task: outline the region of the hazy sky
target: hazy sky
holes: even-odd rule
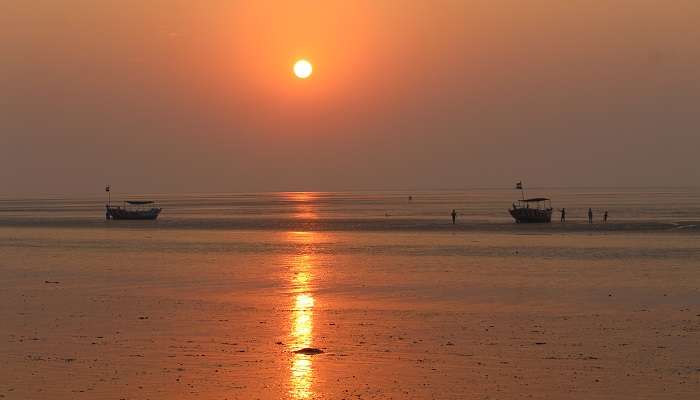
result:
[[[99,193],[107,182],[121,192],[155,192],[463,188],[478,186],[509,186],[521,179],[531,186],[652,185],[699,185],[700,173],[700,0],[592,0],[332,1],[0,0],[0,194]],[[298,80],[291,72],[297,58],[308,58],[316,68],[310,80]]]

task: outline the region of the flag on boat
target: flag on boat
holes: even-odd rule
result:
[[[522,184],[522,182],[520,181],[516,183],[516,189],[521,190],[523,189]]]
[[[105,190],[106,192],[110,192],[110,185],[107,185],[105,188]]]

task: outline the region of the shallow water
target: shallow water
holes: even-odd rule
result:
[[[517,190],[487,190],[412,192],[286,192],[274,193],[159,195],[146,196],[113,195],[114,203],[119,203],[124,199],[154,199],[164,210],[157,223],[148,224],[125,222],[119,224],[152,229],[258,229],[281,230],[305,229],[316,230],[436,230],[449,229],[476,230],[513,230],[512,220],[507,211],[511,203],[521,195]],[[595,222],[600,222],[604,211],[609,211],[610,219],[608,229],[660,229],[681,227],[695,229],[700,218],[700,189],[696,188],[677,189],[627,189],[623,190],[597,189],[540,189],[532,194],[551,196],[555,212],[552,220],[558,221],[558,209],[567,207],[568,229],[576,229],[576,222],[586,222],[588,207],[593,208]],[[106,199],[102,197],[80,198],[65,196],[52,198],[0,198],[0,225],[100,226],[104,221],[104,205]],[[457,227],[449,226],[451,209],[457,209],[459,223]],[[567,226],[558,226],[550,229],[566,229]]]
[[[0,394],[9,399],[272,399],[413,398],[417,399],[510,398],[694,398],[700,387],[700,232],[692,227],[698,219],[697,191],[553,191],[574,218],[591,204],[611,209],[612,222],[590,226],[580,220],[536,226],[513,225],[505,213],[512,191],[414,193],[410,203],[406,193],[279,193],[275,194],[162,196],[163,219],[153,222],[103,221],[99,199],[3,200],[0,223]],[[449,222],[449,210],[456,207],[462,214],[455,228]],[[305,346],[322,349],[319,355],[294,354]],[[659,202],[669,207],[654,213]]]

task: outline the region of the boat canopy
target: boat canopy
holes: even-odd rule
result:
[[[513,208],[528,208],[532,207],[531,204],[534,204],[534,207],[541,210],[543,206],[546,209],[551,209],[551,200],[548,198],[539,197],[537,198],[532,198],[516,200],[513,204]]]
[[[152,201],[127,201],[125,202],[131,205],[140,205],[151,204],[154,202]]]

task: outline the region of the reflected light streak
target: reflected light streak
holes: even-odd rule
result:
[[[309,202],[314,200],[318,197],[316,192],[285,192],[280,195],[286,200],[294,202],[301,202],[299,203]]]
[[[316,213],[314,208],[312,206],[304,205],[299,205],[294,208],[296,209],[295,210],[294,217],[300,219],[317,219],[318,217]]]
[[[314,192],[286,192],[281,194],[284,200],[288,201],[293,203],[294,211],[294,217],[300,219],[317,219],[318,217],[316,213],[314,201],[318,198],[318,194]]]
[[[311,283],[313,279],[313,254],[298,254],[292,261],[292,274],[290,281],[292,292],[296,294],[293,299],[291,318],[291,328],[289,346],[290,351],[312,346],[313,338],[313,321],[315,300],[311,292]],[[290,369],[290,394],[293,399],[308,399],[314,396],[312,388],[313,378],[313,366],[311,356],[300,354],[294,354]],[[312,244],[315,236],[309,232],[294,232],[289,239],[295,243]]]
[[[313,392],[311,387],[313,374],[312,363],[310,356],[303,356],[297,355],[292,364],[291,371],[291,387],[292,385],[291,394],[293,399],[307,399],[313,397]]]

